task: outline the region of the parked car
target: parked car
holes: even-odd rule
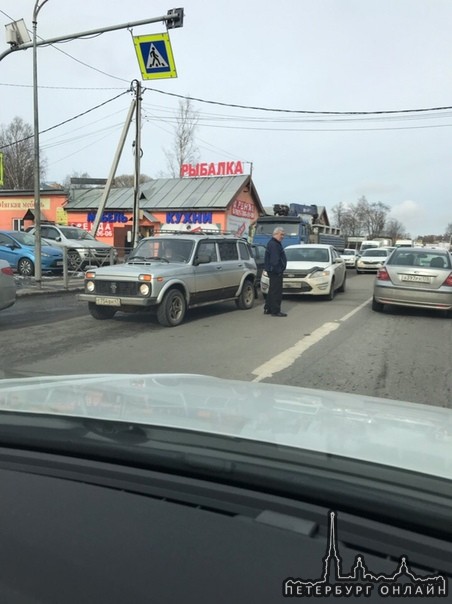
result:
[[[381,247],[379,248],[370,248],[362,252],[362,253],[358,258],[356,262],[356,270],[357,274],[366,273],[376,273],[380,267],[384,264],[392,250]]]
[[[16,299],[16,286],[14,278],[13,270],[7,261],[0,259],[0,311],[8,308],[14,304]]]
[[[46,240],[49,244],[60,248],[65,246],[68,250],[68,260],[69,268],[73,270],[80,269],[88,265],[101,265],[110,263],[110,259],[116,263],[118,256],[117,250],[113,246],[95,239],[90,233],[81,228],[69,226],[51,225],[41,225],[41,237]],[[34,235],[36,229],[34,226],[27,230]]]
[[[398,247],[391,255],[383,267],[379,269],[374,286],[372,306],[373,311],[383,311],[385,306],[401,306],[442,310],[447,311],[450,315],[452,308],[452,267],[451,256],[446,250],[423,248]]]
[[[34,275],[35,267],[35,237],[30,233],[19,231],[0,231],[0,259],[6,260],[20,275],[27,276]],[[61,250],[47,245],[41,245],[41,266],[43,272],[63,272],[63,254]]]
[[[255,282],[255,293],[257,298],[260,288],[260,284],[262,275],[264,268],[264,264],[266,247],[264,245],[256,244],[251,244],[252,252],[256,263],[257,271]]]
[[[355,249],[349,248],[345,248],[340,254],[340,256],[344,261],[347,268],[350,267],[354,268],[356,267],[356,263],[358,256],[357,250]]]
[[[345,263],[333,246],[322,244],[297,244],[285,248],[287,259],[287,267],[283,277],[283,294],[289,294],[319,296],[327,296],[331,301],[337,291],[344,292],[346,285],[346,268]],[[269,278],[267,273],[264,269],[261,280],[261,290],[264,296],[268,295],[269,285]]]
[[[225,236],[191,235],[181,234],[157,236],[143,239],[132,252],[125,264],[103,267],[85,272],[85,291],[78,299],[87,301],[90,313],[95,319],[108,319],[113,317],[117,311],[130,312],[147,309],[156,312],[158,321],[165,326],[176,326],[182,322],[188,308],[232,300],[242,309],[252,309],[255,297],[256,264],[249,246],[244,240]]]

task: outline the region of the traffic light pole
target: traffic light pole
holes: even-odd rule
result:
[[[36,0],[33,15],[33,38],[31,42],[20,43],[16,41],[10,42],[10,48],[0,54],[0,61],[13,52],[33,48],[33,84],[34,124],[34,185],[36,238],[35,257],[35,279],[40,285],[42,276],[41,255],[41,225],[40,180],[39,139],[38,87],[37,82],[37,47],[43,45],[49,45],[76,39],[97,34],[124,29],[130,29],[136,26],[159,22],[164,22],[168,29],[183,27],[184,8],[170,9],[166,15],[96,29],[43,40],[37,40],[37,16],[41,8],[49,0]],[[99,220],[102,214],[98,213],[94,230],[97,230]]]

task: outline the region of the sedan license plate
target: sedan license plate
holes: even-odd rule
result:
[[[57,261],[56,264],[56,266],[61,266],[63,265],[63,261]]]
[[[284,286],[284,289],[294,288],[299,289],[301,288],[301,281],[297,282],[285,282],[283,288]]]
[[[430,277],[417,275],[401,275],[400,279],[403,281],[415,282],[430,283]]]
[[[121,304],[120,298],[106,298],[96,297],[96,304],[98,305],[113,306],[120,306]]]

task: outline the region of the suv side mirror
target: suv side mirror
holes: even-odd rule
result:
[[[61,236],[57,235],[59,236],[55,237],[55,241],[60,242],[61,242],[62,239]]]
[[[206,254],[202,254],[197,256],[196,256],[193,263],[196,266],[203,264],[210,263],[211,261],[211,256]]]

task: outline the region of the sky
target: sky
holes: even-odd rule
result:
[[[452,1],[443,0],[282,0],[274,4],[258,0],[184,0],[184,27],[169,30],[178,78],[143,81],[132,37],[165,32],[167,27],[160,22],[37,48],[37,60],[40,145],[46,165],[45,180],[62,183],[68,176],[87,173],[94,178],[108,178],[133,95],[129,92],[132,80],[142,80],[142,172],[153,178],[169,174],[165,152],[172,149],[175,117],[181,97],[191,97],[199,119],[195,138],[200,162],[244,161],[247,172],[252,162],[253,181],[263,205],[298,203],[324,205],[329,213],[338,203],[354,203],[364,195],[369,202],[382,202],[390,207],[389,217],[399,220],[412,236],[444,233],[452,218],[452,35]],[[159,0],[99,0],[76,2],[65,0],[47,0],[37,16],[37,36],[45,39],[163,16],[175,6]],[[0,62],[0,126],[7,126],[16,116],[33,126],[33,89],[32,48],[11,53]],[[0,0],[0,53],[7,49],[4,25],[22,18],[31,32],[34,0]],[[133,126],[125,144],[116,174],[133,174]]]

